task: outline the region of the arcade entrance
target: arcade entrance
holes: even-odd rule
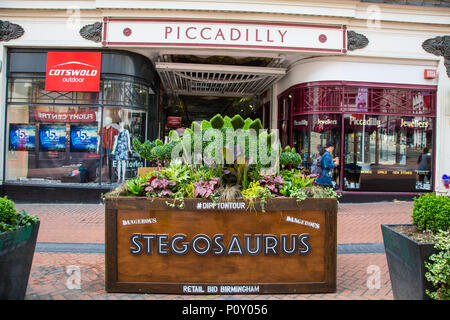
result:
[[[160,76],[164,93],[162,97],[162,108],[160,116],[160,137],[166,137],[171,129],[190,127],[193,121],[208,120],[216,114],[232,117],[238,113],[245,118],[260,118],[265,128],[270,127],[270,97],[267,92],[271,85],[285,74],[286,69],[282,68],[282,60],[278,58],[254,57],[238,57],[222,56],[166,54],[161,56],[155,64],[156,69]]]

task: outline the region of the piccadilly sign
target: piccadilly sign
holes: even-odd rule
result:
[[[180,47],[240,48],[273,50],[304,51],[319,51],[341,53],[346,53],[346,27],[341,25],[320,25],[284,24],[257,22],[220,21],[214,20],[167,20],[139,19],[105,18],[104,39],[103,46],[112,45],[116,46],[124,45]]]
[[[100,86],[101,52],[48,52],[47,55],[45,90],[50,91],[70,91],[93,92],[98,92]]]

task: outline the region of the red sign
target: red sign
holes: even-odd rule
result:
[[[35,110],[35,117],[36,121],[49,122],[96,122],[96,116],[95,112],[69,112],[71,113],[65,112],[46,112]]]
[[[181,125],[182,118],[180,117],[168,117],[167,120],[167,126],[170,127],[180,127]]]
[[[424,72],[424,78],[427,79],[432,79],[436,78],[437,74],[436,70],[434,69],[425,69]]]
[[[99,92],[101,62],[101,52],[47,52],[47,58],[46,73],[45,90],[50,91],[80,91]]]

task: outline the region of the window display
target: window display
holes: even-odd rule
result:
[[[75,125],[70,125],[70,152],[97,152],[98,143],[97,145],[98,138],[98,130],[97,126]]]
[[[39,127],[39,139],[40,143],[39,148],[40,151],[65,151],[66,147],[66,125],[55,125],[41,124]]]
[[[35,136],[36,134],[35,129],[35,125],[23,124],[13,124],[11,123],[9,127],[9,151],[35,151]]]
[[[293,145],[302,157],[302,166],[308,173],[320,175],[322,170],[318,168],[320,165],[320,158],[328,141],[334,143],[334,148],[332,158],[340,157],[341,116],[334,114],[323,115],[316,114],[307,116],[295,116],[293,119]],[[339,166],[332,170],[332,180],[335,188],[339,187]]]
[[[122,182],[126,179],[136,176],[138,167],[142,167],[145,165],[144,161],[136,152],[132,146],[132,139],[136,138],[142,142],[146,136],[146,111],[123,108],[104,108],[102,135],[102,152],[103,156],[102,161],[102,182],[107,183],[111,183]]]
[[[344,171],[344,189],[347,190],[412,192],[417,191],[430,191],[432,183],[432,171],[433,118],[397,116],[361,115],[345,114],[344,119],[345,136],[344,141],[345,158]]]

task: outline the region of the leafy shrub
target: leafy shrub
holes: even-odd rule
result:
[[[432,283],[436,290],[432,292],[428,290],[425,291],[432,299],[439,300],[450,300],[450,230],[440,231],[437,235],[433,235],[433,240],[435,243],[435,248],[439,251],[429,257],[430,262],[425,262],[425,267],[429,270],[425,273],[425,277]]]
[[[263,129],[263,127],[260,119],[258,119],[260,118],[256,119],[250,124],[249,129],[252,129],[256,131],[256,133],[259,133],[259,130]]]
[[[440,196],[433,194],[426,194],[414,198],[414,204],[412,216],[412,222],[420,231],[429,230],[436,234],[440,230],[446,231],[450,229],[450,197]]]
[[[231,119],[231,123],[234,130],[242,129],[244,126],[245,122],[243,118],[239,115],[236,115]]]
[[[291,148],[288,144],[288,146],[286,146],[284,152],[281,152],[280,157],[280,164],[284,166],[288,165],[292,165],[296,167],[301,164],[302,159],[300,154],[296,152],[295,148]]]
[[[150,141],[148,140],[143,143],[142,143],[136,138],[132,138],[132,143],[133,147],[140,156],[142,158],[148,161],[152,161],[156,160],[156,158],[152,151],[153,148],[157,146],[155,141]]]
[[[201,129],[204,130],[211,128],[212,128],[211,125],[211,123],[209,121],[205,120],[203,120],[201,124]]]
[[[0,232],[13,231],[22,226],[29,226],[37,222],[38,218],[34,216],[30,216],[28,213],[23,210],[19,212],[16,211],[14,202],[6,197],[0,198]]]
[[[220,114],[217,114],[210,120],[211,126],[214,129],[222,129],[224,125],[224,120]]]

